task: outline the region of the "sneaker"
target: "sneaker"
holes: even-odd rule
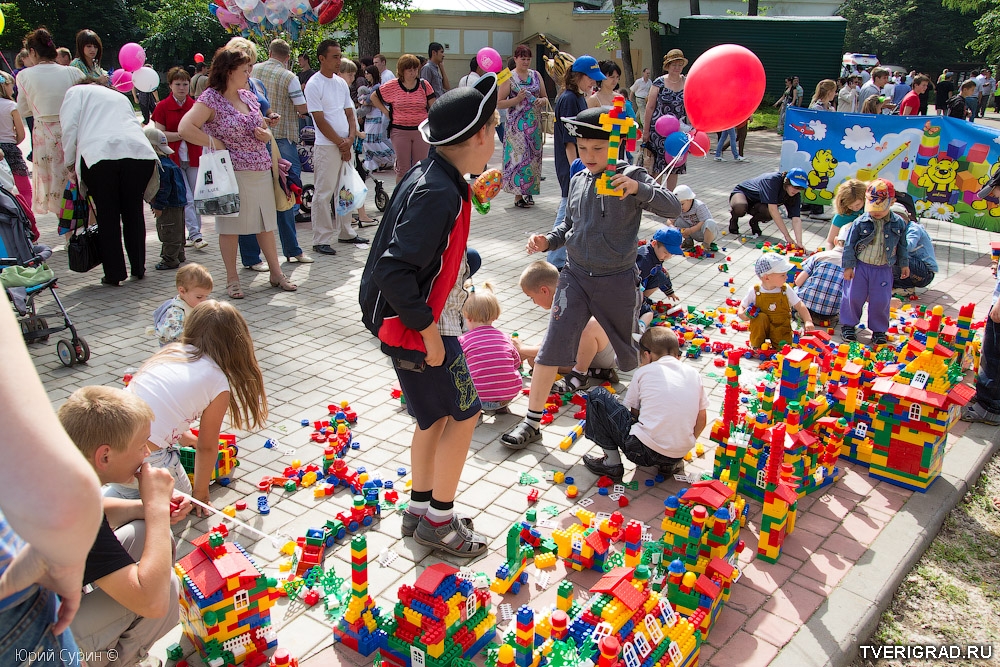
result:
[[[677,474],[681,475],[685,474],[685,467],[683,459],[670,464],[661,464],[657,466],[658,473],[668,478]]]
[[[195,242],[191,239],[188,239],[185,243],[185,247],[193,247]]]
[[[746,158],[742,156],[739,156],[735,158],[735,161],[740,162],[746,162],[750,161]]]
[[[404,511],[402,517],[401,531],[404,538],[413,536],[418,524],[423,516],[418,516],[407,511]],[[473,524],[471,518],[457,512],[455,515],[467,528],[471,529]]]
[[[583,455],[582,459],[586,468],[598,476],[607,476],[617,483],[621,483],[624,473],[624,468],[623,464],[608,464],[606,456]]]
[[[269,272],[269,266],[266,261],[263,261],[252,265],[245,266],[245,268],[256,272]]]
[[[1000,413],[990,412],[979,403],[966,406],[961,416],[961,420],[966,422],[981,423],[992,425],[1000,425]]]
[[[501,436],[501,442],[505,447],[515,450],[519,450],[523,449],[533,442],[539,442],[542,438],[540,430],[534,428],[525,421],[521,421],[516,426],[506,433]]]
[[[877,345],[879,346],[888,344],[887,336],[885,332],[872,332],[872,336],[871,341],[873,345]]]
[[[857,340],[856,327],[847,325],[842,325],[841,330],[841,334],[844,340],[850,342],[856,342]]]
[[[412,538],[420,544],[458,557],[469,558],[480,556],[486,552],[488,547],[488,539],[474,532],[471,527],[466,525],[455,515],[450,522],[441,526],[434,526],[425,519],[419,521]]]
[[[722,162],[724,161],[722,157],[720,156],[715,156],[714,159],[717,162]]]
[[[193,244],[195,248],[201,250],[205,248],[209,245],[204,239],[200,238],[195,240]]]
[[[693,249],[695,244],[694,238],[690,237],[685,237],[680,245],[683,250]]]

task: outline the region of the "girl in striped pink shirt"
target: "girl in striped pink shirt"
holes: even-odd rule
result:
[[[459,337],[475,387],[479,395],[484,412],[495,414],[510,413],[506,406],[518,395],[523,386],[520,372],[521,358],[509,337],[491,324],[500,316],[501,310],[491,283],[486,282],[478,287],[473,285],[468,288],[469,295],[462,310],[469,331]]]

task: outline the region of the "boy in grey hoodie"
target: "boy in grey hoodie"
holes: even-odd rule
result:
[[[541,439],[540,426],[545,403],[560,366],[573,366],[567,379],[572,387],[579,388],[586,379],[588,368],[576,369],[574,356],[583,330],[592,315],[607,333],[617,356],[617,366],[626,372],[638,367],[639,349],[633,337],[641,301],[636,260],[639,228],[643,209],[667,218],[677,218],[681,212],[679,200],[641,168],[619,160],[610,184],[620,195],[598,195],[595,186],[607,164],[610,133],[601,125],[600,116],[610,110],[607,106],[584,110],[574,117],[561,119],[569,133],[577,138],[578,152],[586,168],[570,180],[567,211],[564,222],[546,235],[532,235],[527,244],[528,254],[566,247],[568,258],[554,296],[549,325],[538,354],[533,372],[526,419],[500,438],[504,445],[512,449],[520,449]]]

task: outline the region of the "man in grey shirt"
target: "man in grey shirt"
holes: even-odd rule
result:
[[[439,98],[450,88],[446,73],[442,66],[444,58],[444,46],[436,41],[429,44],[428,51],[429,59],[421,70],[420,76],[429,82],[437,96]]]

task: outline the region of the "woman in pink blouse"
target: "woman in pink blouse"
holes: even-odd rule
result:
[[[223,216],[215,218],[219,243],[227,274],[227,294],[234,299],[244,299],[237,270],[238,235],[254,233],[270,268],[270,284],[286,291],[294,291],[298,288],[281,273],[274,235],[277,220],[268,144],[273,138],[262,115],[255,94],[247,89],[252,64],[247,54],[241,50],[227,46],[219,49],[213,57],[208,87],[191,109],[181,120],[178,130],[181,139],[194,145],[229,151],[239,189],[240,207],[238,217]]]
[[[398,183],[414,164],[427,157],[429,147],[420,134],[417,126],[427,118],[429,108],[435,98],[435,94],[429,83],[418,76],[420,64],[419,59],[411,54],[404,54],[399,59],[397,65],[397,78],[381,85],[370,97],[370,103],[390,119],[389,134],[396,155],[395,170]]]

